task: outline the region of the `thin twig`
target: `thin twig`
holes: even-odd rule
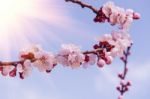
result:
[[[64,0],[67,2],[71,2],[79,5],[83,8],[87,8],[91,10],[96,14],[98,14],[98,10],[91,5],[84,3],[79,0]]]
[[[17,61],[7,62],[2,62],[1,60],[0,65],[0,67],[11,66],[15,66],[15,67],[19,64],[23,64],[25,60],[19,60],[21,61]],[[30,59],[31,62],[36,62],[34,61],[39,60],[37,59],[33,58],[35,59]]]
[[[123,59],[124,66],[123,73],[121,80],[125,80],[127,75],[128,70],[127,66],[128,62],[128,57],[131,49],[131,45],[130,47],[128,47],[126,51],[124,53],[125,57],[124,58],[126,59]],[[123,94],[127,91],[124,91],[125,86],[123,85],[121,85],[121,88],[120,93],[123,97]]]

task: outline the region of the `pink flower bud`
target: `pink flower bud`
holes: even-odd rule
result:
[[[127,85],[125,88],[125,91],[128,91],[129,89],[129,87]]]
[[[127,60],[126,59],[126,58],[127,57],[123,56],[119,58],[123,61]]]
[[[16,67],[11,71],[9,73],[10,78],[11,77],[15,77],[16,75],[17,70]]]
[[[122,73],[118,73],[118,77],[121,79],[123,79],[123,74]]]
[[[30,67],[31,65],[31,61],[29,60],[25,60],[23,65],[26,67]]]
[[[112,63],[113,59],[113,57],[111,56],[107,56],[106,59],[107,59],[106,64],[108,64],[108,65]]]
[[[131,86],[131,81],[128,81],[127,84],[127,86]]]
[[[140,19],[141,17],[142,16],[138,13],[133,13],[133,19]]]
[[[3,67],[2,75],[5,76],[7,76],[8,75],[10,71],[12,71],[14,67],[12,66],[5,66],[7,67]]]
[[[99,68],[100,66],[101,68],[104,67],[105,63],[106,64],[104,60],[102,59],[100,59],[97,64]]]
[[[121,90],[120,86],[117,86],[116,88],[119,92]]]
[[[128,68],[126,66],[125,71],[126,72],[128,72]]]
[[[121,80],[120,83],[121,85],[125,86],[126,85],[126,81],[125,80]]]
[[[123,99],[123,96],[122,95],[117,98],[119,99]]]

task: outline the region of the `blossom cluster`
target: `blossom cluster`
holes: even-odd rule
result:
[[[99,11],[97,15],[94,20],[96,22],[101,22],[99,23],[107,21],[112,25],[116,25],[117,23],[120,27],[118,28],[123,29],[128,29],[133,21],[134,19],[138,19],[140,18],[140,14],[135,12],[131,9],[124,10],[126,9],[117,6],[112,2],[108,2],[102,6]]]
[[[3,76],[7,76],[8,75],[12,77],[15,77],[18,71],[20,78],[22,78],[23,79],[28,76],[31,72],[33,67],[37,68],[38,70],[42,72],[44,71],[48,73],[58,64],[62,64],[61,65],[73,68],[73,69],[82,66],[85,68],[86,68],[90,65],[94,65],[96,62],[98,67],[102,67],[106,64],[111,64],[113,60],[116,56],[120,57],[124,56],[123,55],[124,50],[132,44],[132,41],[128,33],[127,33],[123,31],[118,31],[120,32],[113,32],[110,34],[106,34],[102,36],[99,38],[98,39],[99,44],[95,44],[92,51],[88,51],[82,52],[80,48],[80,47],[73,44],[63,44],[60,51],[56,54],[54,54],[51,52],[44,51],[40,46],[36,45],[30,46],[29,48],[25,49],[20,52],[19,57],[20,61],[19,61],[14,64],[6,66],[2,66],[1,65],[0,70]]]
[[[12,77],[15,77],[17,73],[18,72],[21,79],[23,79],[28,76],[31,72],[33,67],[36,67],[39,71],[43,72],[42,71],[50,72],[53,69],[56,64],[55,56],[50,52],[44,51],[40,46],[34,45],[30,47],[21,51],[19,55],[19,57],[20,61],[16,62],[13,63],[15,64],[3,66],[0,67],[0,70],[3,76],[7,76],[8,75]]]
[[[129,88],[131,85],[131,81],[129,81],[121,80],[120,83],[119,87],[118,85],[116,89],[117,89],[122,95],[119,96],[118,99],[123,99],[123,96],[122,97],[123,94],[124,93],[129,90]]]
[[[117,56],[117,57],[121,57],[120,58],[124,56],[124,51],[129,47],[132,45],[132,41],[129,34],[123,31],[118,31],[120,32],[113,32],[110,34],[105,34],[99,38],[99,42],[100,42],[98,46],[98,44],[94,45],[95,50],[96,49],[103,48],[103,50],[100,50],[100,55],[99,53],[100,58],[98,64],[98,66],[102,67],[106,64],[111,64],[113,59]]]

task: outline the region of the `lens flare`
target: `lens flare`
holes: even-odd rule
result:
[[[47,32],[47,31],[44,30],[47,29],[47,28],[43,26],[47,24],[54,27],[64,28],[64,24],[62,23],[67,23],[68,21],[67,15],[65,14],[66,12],[61,5],[57,0],[0,0],[0,57],[1,55],[0,59],[3,60],[7,60],[11,59],[10,56],[13,50],[17,50],[24,47],[24,46],[32,42],[30,41],[36,41],[38,40],[39,42],[44,40],[44,38],[42,38],[42,35]],[[49,37],[53,39],[57,39],[57,38],[54,33],[51,32],[53,31],[48,31],[48,32]]]

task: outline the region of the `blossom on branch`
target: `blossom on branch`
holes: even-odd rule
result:
[[[100,37],[99,40],[101,42],[105,42],[109,43],[109,44],[114,46],[111,51],[107,53],[107,55],[111,55],[113,57],[117,56],[122,57],[123,56],[123,52],[130,46],[131,46],[133,42],[132,41],[131,37],[130,37],[129,33],[128,33],[124,31],[114,31],[110,34],[106,34]]]
[[[1,71],[1,74],[4,76],[10,75],[9,74],[14,68],[14,66],[10,66],[12,65],[4,67],[3,67]]]
[[[50,52],[40,51],[42,52],[39,52],[35,54],[35,58],[37,59],[34,63],[33,61],[33,65],[38,68],[39,71],[44,71],[48,72],[49,71],[50,72],[54,67],[57,63],[56,62],[55,56]]]
[[[32,60],[32,64],[33,66],[38,68],[39,71],[47,71],[47,72],[52,70],[55,65],[57,64],[56,62],[55,55],[54,57],[53,53],[45,51],[39,46],[38,45],[34,45],[32,46],[27,49],[23,51],[22,51],[20,55],[21,59],[25,59],[24,60],[28,59]]]
[[[96,58],[98,57],[94,54],[88,54],[90,55],[85,55],[84,63],[82,64],[83,68],[86,68],[90,65],[94,65],[96,62]]]
[[[110,22],[111,25],[115,25],[118,24],[120,29],[123,29],[128,30],[130,26],[134,19],[138,19],[140,18],[140,14],[135,12],[131,9],[124,10],[126,9],[117,6],[112,2],[108,1],[110,2],[108,2],[102,6],[98,12],[98,13],[94,20],[96,22],[101,22],[99,23],[107,21]]]
[[[71,68],[75,68],[80,67],[80,66],[84,60],[85,57],[84,56],[81,51],[79,47],[73,44],[65,44],[61,46],[61,49],[57,56],[57,59],[58,63],[62,64],[64,66],[70,66]]]
[[[24,63],[20,66],[20,70],[21,69],[23,70],[19,72],[20,78],[23,79],[27,77],[31,74],[32,70],[32,64],[30,60],[25,60]]]

